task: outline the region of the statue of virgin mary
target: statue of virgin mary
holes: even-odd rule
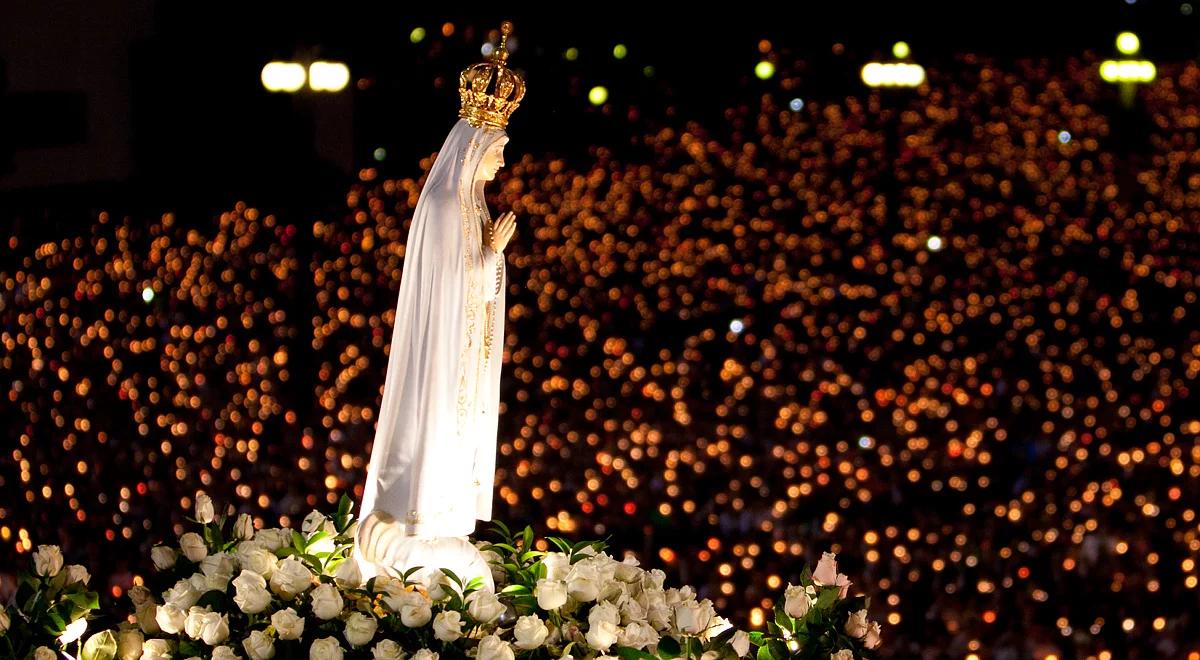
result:
[[[505,21],[500,44],[488,61],[468,67],[460,76],[460,116],[440,149],[415,207],[407,242],[383,394],[362,498],[356,556],[365,578],[380,573],[398,574],[411,566],[442,567],[491,580],[489,568],[466,538],[479,520],[490,520],[493,495],[506,283],[503,250],[514,230],[515,217],[507,212],[493,222],[484,199],[484,186],[502,166],[507,122],[525,94],[524,78],[507,67],[507,41],[513,26]]]

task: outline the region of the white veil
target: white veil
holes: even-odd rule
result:
[[[408,236],[382,400],[359,515],[362,519],[374,510],[386,511],[407,527],[407,534],[430,538],[472,534],[477,519],[491,520],[504,315],[504,259],[483,245],[488,214],[485,201],[473,184],[484,153],[506,134],[501,128],[475,127],[461,118],[453,127],[438,154],[418,200]]]

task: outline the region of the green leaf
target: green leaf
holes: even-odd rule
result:
[[[565,554],[571,554],[571,546],[568,541],[559,537],[548,537],[547,541],[556,547]]]
[[[757,660],[777,660],[772,654],[771,649],[769,645],[763,645],[758,648],[756,656]]]
[[[414,566],[405,571],[402,576],[403,581],[407,583],[410,576],[415,573],[423,569],[423,566]]]
[[[816,603],[816,607],[823,609],[831,607],[837,600],[840,592],[840,588],[834,587],[824,587],[819,594]]]
[[[507,541],[512,541],[512,536],[509,527],[499,520],[493,520],[493,529],[499,533]]]
[[[66,594],[64,598],[74,604],[86,613],[99,608],[98,594],[95,592],[87,592],[83,593]]]
[[[292,543],[297,552],[302,553],[307,550],[307,546],[303,537],[300,532],[292,529]]]
[[[776,658],[781,659],[789,657],[789,652],[787,646],[781,640],[773,639],[769,641],[768,646],[772,655]]]
[[[482,589],[484,583],[482,577],[475,577],[465,586],[464,590],[464,594],[468,594],[475,591]]]
[[[497,549],[503,550],[507,553],[516,555],[518,553],[517,549],[512,545],[505,543],[497,543],[486,546],[481,550],[491,550],[495,551]]]
[[[669,660],[680,656],[682,652],[678,640],[672,637],[663,637],[657,645],[657,650],[661,658]]]
[[[84,645],[80,656],[80,660],[113,660],[117,652],[117,642],[115,637],[110,630],[105,630],[92,635]]]
[[[624,646],[620,646],[616,648],[616,655],[623,660],[660,660],[655,656],[644,651]]]
[[[67,624],[63,617],[56,612],[52,611],[46,613],[49,620],[46,625],[46,630],[56,637],[62,634],[65,630]]]
[[[775,622],[778,627],[794,633],[794,619],[785,612],[781,606],[777,606],[775,610]]]
[[[215,612],[226,612],[226,595],[223,591],[215,590],[211,590],[204,593],[198,600],[196,604],[200,607],[210,607]]]
[[[716,647],[725,646],[733,637],[738,631],[736,627],[731,627],[710,640],[709,646]]]
[[[759,631],[749,632],[750,643],[756,647],[762,645],[765,635]]]
[[[524,585],[510,585],[505,587],[501,590],[501,594],[516,594],[518,595],[531,593],[528,587]]]
[[[800,576],[800,581],[801,585],[806,586],[812,583],[812,572],[810,567],[806,565],[803,569]]]
[[[534,550],[529,551],[525,552],[520,556],[520,560],[522,563],[526,563],[533,559],[539,558],[545,555],[546,553],[542,551]]]
[[[533,548],[533,541],[534,535],[531,527],[527,526],[523,532],[523,549],[527,551]]]
[[[449,578],[462,590],[464,586],[462,580],[453,572],[451,570],[446,568],[442,568],[441,571]]]
[[[328,531],[322,530],[318,530],[309,537],[307,541],[307,546],[310,547],[319,541],[331,536]]]
[[[344,517],[350,512],[353,506],[352,500],[345,493],[340,497],[337,515]]]

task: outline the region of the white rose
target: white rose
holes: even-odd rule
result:
[[[86,568],[80,565],[70,565],[65,568],[66,574],[66,585],[81,583],[85,585],[90,581],[90,575]]]
[[[422,577],[419,581],[425,588],[431,601],[439,601],[448,597],[453,589],[453,587],[448,577],[440,570],[434,570],[429,574]]]
[[[156,568],[161,571],[167,570],[173,567],[177,561],[178,553],[171,547],[161,546],[154,546],[151,551],[151,557]]]
[[[566,578],[571,568],[570,559],[567,554],[559,552],[545,554],[542,559],[542,563],[546,568],[546,580],[562,580]]]
[[[237,519],[234,528],[235,537],[241,540],[248,540],[253,538],[255,530],[253,520],[249,514],[241,513]]]
[[[869,630],[869,624],[867,618],[867,611],[865,609],[852,613],[849,617],[845,626],[845,631],[850,637],[863,639],[867,634]]]
[[[10,618],[6,610],[0,609],[0,635],[2,635],[9,630],[11,623]]]
[[[494,593],[487,591],[476,591],[467,596],[468,612],[472,618],[481,623],[490,623],[496,620],[506,610],[506,606],[502,603]]]
[[[190,561],[198,563],[204,559],[208,553],[207,547],[203,539],[197,534],[193,532],[189,532],[180,537],[180,546],[183,553]]]
[[[120,626],[116,635],[117,643],[118,647],[116,656],[118,660],[138,660],[142,653],[143,646],[145,639],[143,632],[138,628],[133,626],[127,622],[123,622]]]
[[[540,647],[549,635],[549,631],[543,621],[535,615],[521,616],[517,621],[513,633],[516,647],[523,650],[532,650]]]
[[[659,592],[644,592],[646,602],[647,614],[647,619],[656,630],[665,631],[671,627],[671,621],[673,614],[673,608],[666,603],[665,592],[657,591]]]
[[[292,531],[278,528],[269,528],[271,529],[260,530],[255,533],[255,540],[261,543],[269,552],[275,552],[284,547],[292,544]]]
[[[171,660],[173,654],[171,644],[168,640],[160,639],[151,639],[144,642],[142,654],[140,660]]]
[[[212,660],[240,660],[240,658],[234,651],[232,647],[226,646],[218,646],[213,649]]]
[[[58,655],[56,652],[45,646],[40,646],[35,651],[33,656],[34,660],[58,660]]]
[[[140,630],[146,634],[156,634],[160,632],[160,627],[157,623],[156,619],[158,606],[154,602],[150,602],[135,608],[135,614]]]
[[[618,607],[610,602],[600,602],[593,607],[589,613],[588,620],[590,626],[594,626],[603,621],[619,625],[620,621],[620,612]]]
[[[273,591],[285,600],[289,600],[307,591],[312,586],[313,576],[310,569],[294,556],[290,556],[281,562],[270,579],[270,586]]]
[[[354,612],[345,620],[345,629],[344,633],[347,641],[354,646],[363,646],[369,643],[373,638],[378,627],[378,622],[374,617],[358,612]]]
[[[543,579],[538,581],[535,587],[535,594],[539,607],[547,611],[553,611],[563,606],[567,601],[568,596],[566,583],[559,580]]]
[[[188,610],[183,629],[185,634],[192,639],[199,639],[201,636],[201,631],[203,623],[203,617],[212,611],[210,607],[204,607],[194,606]]]
[[[64,562],[60,547],[53,545],[39,545],[33,557],[36,572],[39,576],[52,577],[56,576],[61,570]]]
[[[409,628],[419,628],[424,626],[429,623],[432,617],[431,603],[426,597],[417,592],[411,592],[415,598],[406,599],[399,610],[402,623]]]
[[[433,621],[434,637],[440,641],[450,643],[462,637],[462,628],[464,623],[459,612],[455,611],[444,611],[437,614]]]
[[[272,598],[271,594],[266,588],[266,580],[260,575],[248,570],[243,570],[239,576],[232,581],[235,590],[234,602],[242,611],[248,614],[260,613],[265,610],[270,603]]]
[[[322,583],[313,590],[310,595],[312,610],[316,617],[323,620],[328,620],[336,618],[340,615],[344,607],[344,601],[336,587],[328,583]]]
[[[740,659],[747,656],[750,646],[750,639],[748,633],[739,629],[734,635],[730,643],[732,647]]]
[[[566,580],[568,594],[578,602],[590,602],[596,600],[600,594],[600,583],[599,576],[593,568],[582,561],[573,566]]]
[[[236,566],[233,558],[227,553],[222,552],[206,557],[201,563],[201,570],[207,579],[207,590],[226,591]]]
[[[875,649],[881,644],[881,625],[877,622],[871,622],[870,627],[864,641],[864,645],[869,649]]]
[[[803,587],[789,584],[786,589],[784,594],[785,598],[784,610],[787,615],[795,619],[803,619],[807,614],[811,608],[812,603]]]
[[[643,574],[643,589],[652,589],[661,591],[665,582],[666,576],[665,572],[660,569],[653,569]]]
[[[213,503],[210,497],[204,494],[197,495],[195,506],[195,516],[197,521],[203,524],[208,524],[213,522],[215,518],[215,513]]]
[[[627,557],[621,562],[616,564],[615,578],[621,582],[630,583],[639,582],[643,571],[639,567],[639,563],[635,557]]]
[[[480,641],[476,660],[514,660],[515,655],[510,645],[498,636],[493,634],[485,637]]]
[[[297,615],[294,609],[290,607],[276,612],[271,617],[271,623],[275,628],[278,633],[279,640],[292,640],[299,639],[303,634],[305,623],[305,619]]]
[[[343,660],[344,654],[336,638],[332,637],[328,637],[316,640],[311,644],[309,655],[310,660]]]
[[[393,596],[397,596],[407,590],[402,580],[388,575],[381,574],[376,576],[373,583],[373,589],[374,593],[381,593]]]
[[[228,639],[229,633],[228,615],[215,612],[210,612],[202,617],[201,638],[204,642],[210,646],[215,646]]]
[[[812,576],[814,582],[820,585],[835,585],[837,573],[836,555],[832,553],[824,552]]]
[[[438,660],[439,654],[428,649],[419,649],[412,657],[412,660]],[[379,660],[379,656],[376,656],[376,660]]]
[[[674,606],[676,626],[680,631],[693,635],[702,633],[707,629],[715,613],[702,602],[688,601]]]
[[[585,638],[588,645],[598,651],[607,651],[618,639],[620,630],[617,625],[606,621],[602,621],[597,625],[591,626],[587,633]]]
[[[385,639],[378,642],[372,650],[373,660],[403,660],[404,656],[404,652],[402,647],[394,641],[389,639]],[[426,651],[423,648],[422,652]]]
[[[256,630],[251,632],[247,638],[243,640],[242,645],[246,653],[249,660],[269,660],[275,656],[274,642],[271,637],[265,634],[261,631]]]
[[[334,575],[335,583],[343,588],[359,588],[363,583],[361,572],[356,558],[352,556],[339,565]]]
[[[640,650],[650,646],[654,646],[660,641],[660,637],[650,624],[643,622],[632,622],[619,633],[618,641],[621,646],[625,646]]]
[[[846,649],[842,649],[830,655],[830,660],[854,660],[854,656],[852,651]]]
[[[273,575],[278,565],[279,561],[273,553],[258,541],[249,541],[240,543],[237,550],[238,558],[242,568],[252,571],[268,579]]]
[[[307,536],[317,531],[322,530],[327,519],[323,514],[316,510],[314,510],[307,515],[303,521],[301,529],[302,533]]]
[[[187,579],[196,593],[201,595],[208,591],[208,578],[202,573],[196,572]]]
[[[647,619],[647,609],[635,598],[627,598],[621,606],[621,624],[626,625],[635,622],[645,622]]]
[[[188,615],[185,610],[171,603],[162,605],[158,605],[155,620],[162,632],[171,635],[177,634],[183,630]]]
[[[390,582],[383,586],[383,603],[390,611],[398,613],[403,605],[410,602],[414,602],[416,598],[421,598],[420,594],[416,594],[400,585],[398,582]]]
[[[200,591],[196,589],[192,582],[188,579],[181,579],[163,595],[165,602],[173,604],[185,611],[195,604],[202,595]]]

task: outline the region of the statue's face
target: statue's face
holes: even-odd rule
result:
[[[500,139],[487,150],[479,166],[479,178],[488,181],[493,180],[498,172],[505,164],[503,150],[508,141],[507,137]]]

